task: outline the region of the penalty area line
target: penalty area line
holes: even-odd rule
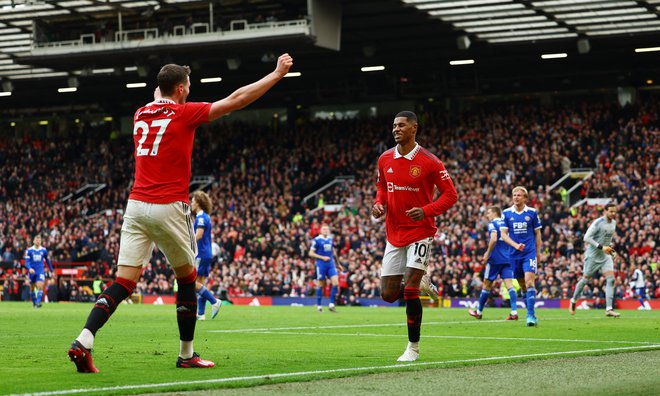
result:
[[[319,374],[331,374],[335,373],[389,370],[412,367],[439,366],[461,363],[473,363],[493,361],[502,361],[514,359],[572,355],[590,353],[643,350],[655,350],[660,349],[660,344],[652,345],[580,350],[516,355],[440,361],[392,364],[381,366],[373,366],[320,370],[283,373],[278,373],[250,376],[184,381],[116,386],[93,388],[84,388],[31,393],[28,395],[37,396],[64,395],[73,394],[85,394],[95,392],[131,390],[171,387],[175,386],[226,383],[250,380],[266,380],[278,378],[296,377]]]

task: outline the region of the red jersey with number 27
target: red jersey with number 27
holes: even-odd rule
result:
[[[150,203],[164,204],[179,201],[188,203],[192,152],[195,130],[200,124],[207,122],[211,103],[189,103],[179,104],[167,99],[159,99],[138,109],[134,116],[134,129],[133,133],[135,149],[134,153],[135,163],[135,179],[129,198]]]
[[[404,156],[400,155],[396,147],[388,150],[381,155],[378,161],[378,189],[375,203],[380,203],[386,207],[386,230],[388,242],[397,247],[403,247],[426,238],[434,236],[437,230],[434,218],[448,210],[457,200],[457,192],[449,175],[441,161],[433,154],[417,144],[412,151]],[[424,210],[424,218],[416,222],[406,215],[406,211],[417,206]],[[441,195],[437,200],[433,202],[434,188],[437,187]]]

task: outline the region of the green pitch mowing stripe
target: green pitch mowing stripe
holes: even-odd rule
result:
[[[425,371],[430,368],[472,366],[577,356],[584,354],[596,355],[660,349],[660,311],[624,311],[619,319],[604,318],[604,311],[579,312],[573,317],[563,310],[539,310],[540,327],[527,329],[524,322],[503,322],[508,310],[487,309],[486,320],[478,321],[468,316],[466,310],[450,309],[424,309],[420,360],[412,364],[395,364],[407,343],[405,311],[401,308],[339,307],[339,313],[317,313],[314,307],[268,307],[228,306],[223,308],[218,318],[197,323],[195,349],[203,358],[216,362],[218,366],[211,369],[178,369],[174,367],[179,345],[174,305],[121,305],[108,324],[99,331],[93,350],[94,362],[101,372],[97,374],[78,374],[66,354],[69,344],[79,333],[92,304],[48,304],[38,310],[25,303],[1,302],[0,307],[0,336],[5,362],[0,369],[0,394],[73,392],[101,395],[246,387],[266,384],[361,376],[369,373]]]
[[[184,385],[197,385],[253,381],[268,381],[279,378],[306,377],[315,375],[340,373],[389,371],[394,369],[399,370],[409,367],[426,366],[424,367],[449,366],[454,364],[477,363],[536,358],[545,358],[555,356],[578,355],[598,353],[617,352],[660,349],[660,344],[654,345],[582,350],[559,352],[506,356],[498,356],[483,358],[444,361],[405,363],[382,366],[358,367],[340,369],[309,371],[285,373],[277,373],[255,376],[213,379],[193,381],[187,381],[145,384],[108,387],[77,389],[31,393],[32,396],[43,396],[77,394],[85,394],[99,392],[110,392],[115,393],[130,390],[164,389],[170,387],[180,387]]]

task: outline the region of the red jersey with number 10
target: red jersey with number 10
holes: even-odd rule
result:
[[[404,156],[400,155],[396,147],[388,150],[381,155],[378,161],[378,190],[375,202],[386,206],[386,232],[388,242],[397,247],[403,247],[426,238],[434,236],[437,230],[434,217],[447,211],[457,200],[457,192],[449,175],[441,161],[433,154],[417,144],[412,151]],[[413,221],[405,212],[415,207],[424,209],[424,218],[419,221]],[[433,201],[434,187],[437,187],[441,195],[437,200]]]
[[[200,124],[207,122],[211,103],[189,103],[179,104],[167,99],[159,99],[144,106],[137,110],[134,116],[134,129],[133,133],[135,149],[134,153],[135,163],[135,179],[129,198],[145,202],[162,204],[180,201],[188,203],[192,152],[195,130]]]

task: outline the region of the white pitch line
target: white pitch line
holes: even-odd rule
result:
[[[408,363],[404,363],[392,365],[359,367],[324,370],[309,371],[286,373],[278,373],[238,377],[222,378],[203,380],[173,382],[129,385],[95,388],[71,389],[65,390],[31,393],[30,396],[44,396],[89,393],[93,392],[116,391],[154,388],[187,385],[211,384],[216,383],[224,383],[251,380],[266,380],[274,378],[278,378],[295,377],[318,374],[327,374],[345,372],[352,372],[386,370],[408,367],[428,366],[432,366],[462,363],[470,363],[527,358],[570,355],[589,353],[609,352],[635,350],[651,350],[660,349],[660,343],[646,346],[636,346],[583,350],[516,355],[442,361]]]
[[[267,331],[290,330],[301,330],[324,329],[358,328],[383,327],[405,327],[406,323],[402,320],[401,322],[393,323],[369,324],[345,325],[310,326],[285,327],[273,328],[248,328],[217,330],[208,330],[208,332],[217,333],[241,333],[253,331]],[[463,324],[497,323],[506,323],[511,322],[504,320],[469,320],[465,321],[443,321],[423,322],[423,326],[434,325]],[[552,318],[542,319],[543,322],[548,321],[583,320],[593,320],[606,319],[604,318]]]
[[[598,340],[576,339],[562,339],[540,338],[526,338],[504,337],[469,336],[435,335],[422,335],[422,338],[451,339],[484,340],[520,341],[532,341],[555,342],[569,342],[605,343],[628,344],[637,344],[650,345],[654,344],[653,342],[614,340]],[[301,332],[273,331],[252,331],[245,333],[258,334],[276,334],[293,335],[332,336],[387,337],[402,337],[401,335],[391,334],[354,333],[345,333]]]

